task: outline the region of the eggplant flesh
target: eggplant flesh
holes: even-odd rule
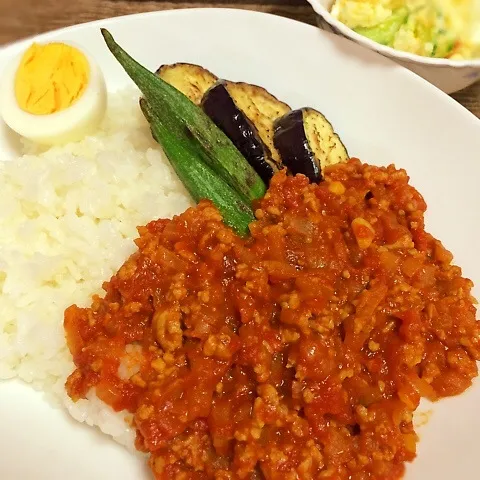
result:
[[[278,169],[283,167],[281,157],[274,144],[274,122],[292,109],[287,104],[279,100],[265,89],[258,86],[242,82],[233,82],[225,81],[225,87],[232,98],[237,107],[255,127],[261,140],[268,151],[271,162],[276,165]]]
[[[273,140],[274,121],[291,110],[289,106],[275,97],[262,87],[242,82],[232,82],[218,79],[214,74],[201,66],[187,63],[177,63],[169,65],[162,65],[156,72],[160,77],[185,95],[194,103],[201,106],[205,112],[227,136],[266,183],[283,166],[280,155],[275,148]]]
[[[323,171],[326,166],[348,160],[348,154],[342,142],[327,119],[319,112],[311,108],[304,108],[292,111],[290,107],[261,87],[243,82],[233,82],[219,79],[210,71],[198,65],[187,63],[176,63],[159,67],[156,73],[163,79],[185,95],[194,103],[201,106],[205,112],[212,120],[227,136],[267,184],[273,175],[284,166],[293,174],[305,174],[313,183],[323,180]]]
[[[311,108],[302,108],[288,113],[275,122],[274,141],[275,147],[279,151],[284,164],[292,174],[303,174],[313,182],[320,182],[323,178],[323,171],[327,166],[348,161],[349,157],[346,149],[330,123],[321,113]]]
[[[237,106],[226,88],[225,83],[221,81],[217,83],[207,91],[202,100],[201,105],[204,111],[212,120],[230,139],[240,152],[257,172],[264,182],[268,183],[271,178],[279,168],[270,158],[270,152],[260,138],[255,126]]]
[[[217,82],[218,78],[210,71],[198,65],[187,63],[164,64],[157,69],[156,74],[185,95],[196,105],[200,105],[202,99],[206,91]]]

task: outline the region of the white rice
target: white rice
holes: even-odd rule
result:
[[[64,405],[75,419],[98,427],[121,443],[132,447],[133,430],[124,423],[124,415],[116,414],[90,392],[89,399],[72,403],[64,391],[64,381],[74,367],[64,339],[63,316],[65,308],[74,303],[84,307],[90,304],[92,294],[102,292],[101,285],[114,274],[135,248],[133,241],[137,236],[136,227],[156,218],[169,217],[184,210],[191,204],[191,200],[156,143],[152,140],[149,129],[138,107],[138,93],[134,88],[111,95],[106,117],[98,133],[79,142],[41,152],[33,145],[25,145],[26,155],[12,161],[0,163],[0,185],[2,196],[0,203],[0,379],[19,378],[48,393],[51,398]]]

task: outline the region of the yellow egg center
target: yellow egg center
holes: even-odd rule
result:
[[[61,111],[69,107],[84,93],[89,81],[90,69],[88,61],[84,54],[74,47],[61,43],[53,43],[42,45],[33,43],[23,56],[15,77],[15,94],[18,105],[26,112],[37,115],[46,115]]]

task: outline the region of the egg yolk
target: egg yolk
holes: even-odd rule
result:
[[[37,115],[46,115],[61,111],[71,106],[84,92],[89,82],[90,68],[87,59],[83,53],[72,46],[61,43],[53,43],[42,45],[33,43],[23,56],[16,74],[15,83],[15,95],[19,107],[26,112]]]

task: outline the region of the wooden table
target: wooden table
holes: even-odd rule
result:
[[[170,9],[200,7],[230,7],[256,10],[276,14],[305,22],[311,24],[315,24],[315,14],[311,8],[305,0],[269,0],[261,2],[257,0],[253,0],[249,3],[244,3],[240,0],[226,0],[213,3],[207,3],[202,1],[192,2],[166,2],[151,0],[0,0],[0,45],[32,35],[74,24],[116,16],[144,12]],[[453,95],[455,99],[480,118],[480,82],[475,85]]]

